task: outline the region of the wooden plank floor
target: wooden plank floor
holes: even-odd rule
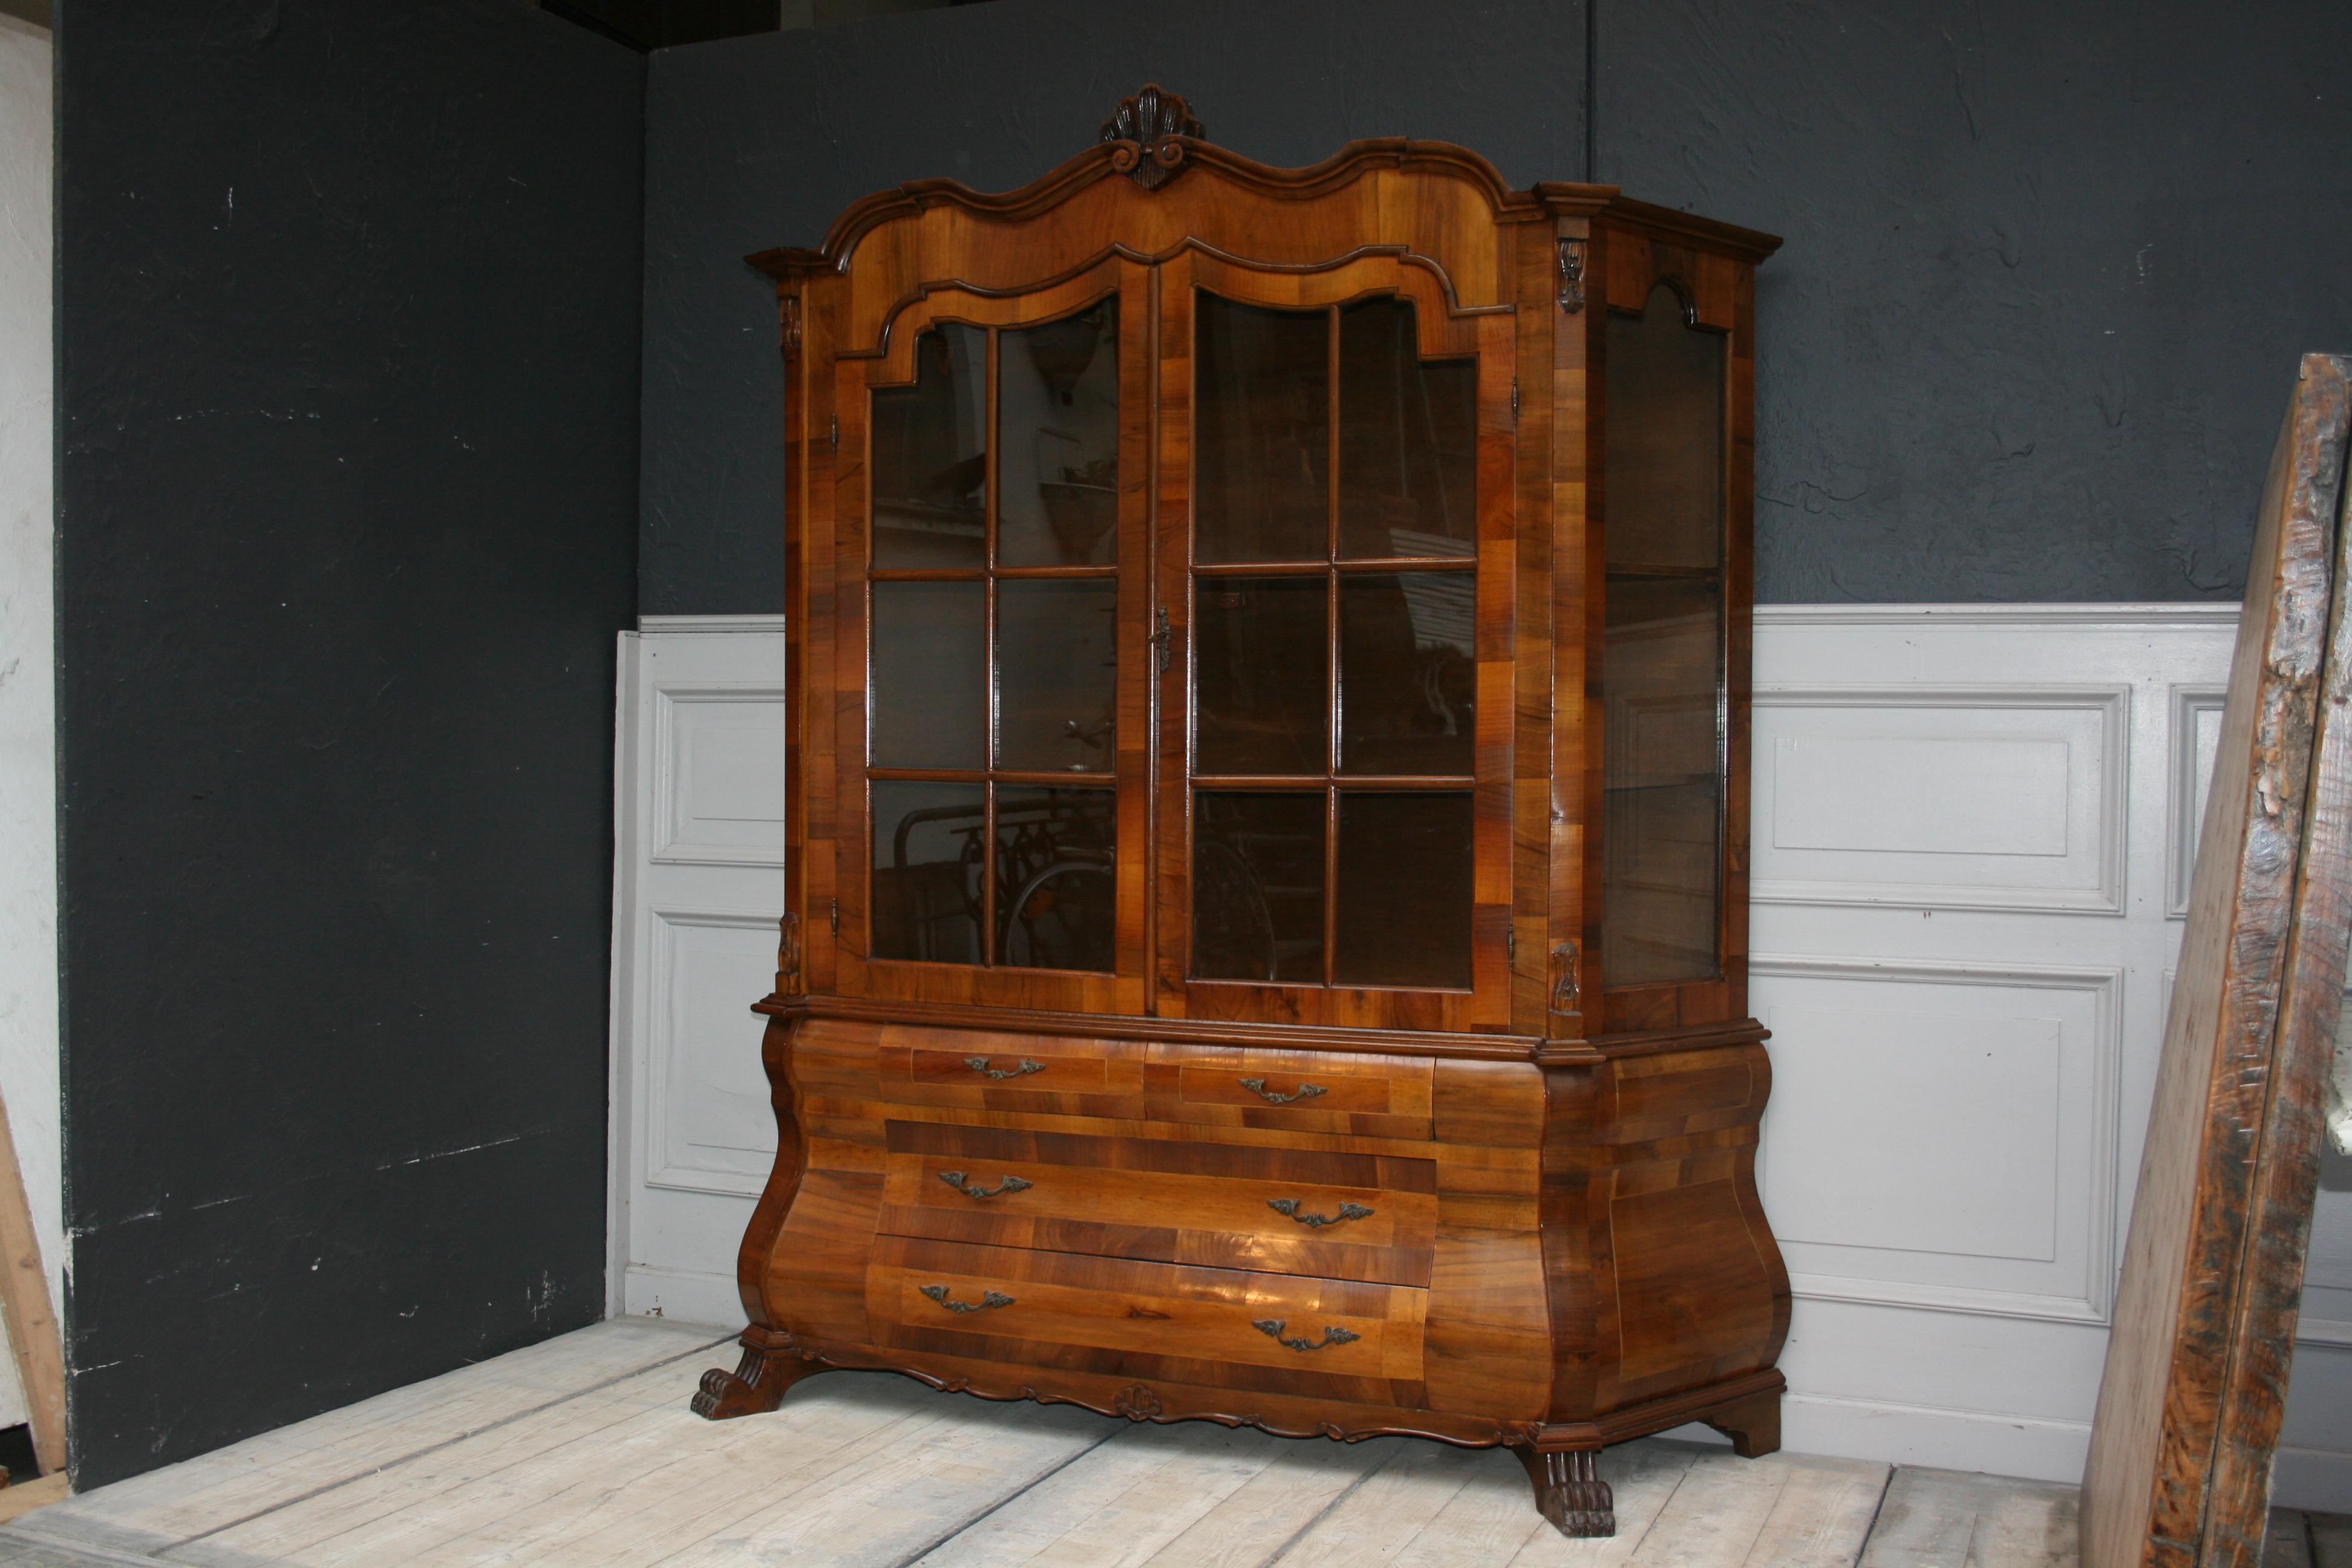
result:
[[[776,1415],[713,1425],[685,1407],[701,1369],[730,1360],[716,1331],[642,1319],[612,1321],[28,1513],[0,1531],[0,1563],[42,1568],[179,1564],[201,1568],[445,1568],[488,1563],[588,1568],[1494,1568],[1615,1563],[1681,1568],[2053,1568],[2074,1563],[2074,1489],[1858,1461],[1784,1455],[1742,1462],[1719,1447],[1655,1438],[1609,1451],[1621,1531],[1607,1542],[1564,1541],[1533,1512],[1521,1468],[1507,1455],[1397,1438],[1352,1445],[1281,1439],[1204,1425],[1136,1426],[1063,1406],[992,1405],[886,1374],[831,1373],[799,1385]],[[2352,1568],[2352,1521],[2288,1515],[2274,1534],[2271,1568]]]

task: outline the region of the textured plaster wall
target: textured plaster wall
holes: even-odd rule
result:
[[[2298,353],[2352,345],[2352,95],[2336,79],[2352,49],[2352,9],[2334,0],[2290,0],[2229,19],[2187,0],[2096,0],[2058,7],[1969,0],[1597,0],[1597,175],[1640,196],[1783,234],[1790,243],[1759,276],[1759,595],[1772,602],[2235,598],[2241,588],[2253,504]],[[999,0],[992,5],[656,52],[649,79],[641,599],[645,613],[767,611],[781,607],[779,393],[772,293],[739,258],[773,244],[814,244],[847,201],[903,179],[948,174],[984,190],[1024,184],[1084,144],[1114,101],[1150,78],[1189,96],[1216,141],[1275,164],[1315,162],[1354,135],[1406,134],[1465,142],[1517,184],[1584,174],[1585,16],[1581,5],[1520,0],[1432,7],[1414,0],[1245,4],[1239,0]]]
[[[603,1315],[613,650],[634,609],[643,58],[515,0],[79,0],[59,9],[58,688],[63,879],[69,1396],[77,1485],[99,1484],[594,1321]]]

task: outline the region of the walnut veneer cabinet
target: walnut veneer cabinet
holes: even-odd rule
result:
[[[794,1379],[827,1368],[885,1368],[990,1398],[1065,1401],[1142,1422],[1202,1418],[1292,1436],[1405,1434],[1518,1452],[1547,1518],[1572,1534],[1612,1528],[1600,1447],[1698,1419],[1755,1455],[1776,1447],[1789,1284],[1752,1176],[1769,1069],[1745,985],[1754,269],[1775,239],[1572,183],[1512,192],[1480,157],[1445,143],[1366,140],[1306,170],[1267,168],[1209,143],[1180,99],[1147,88],[1080,156],[1008,195],[925,181],[854,205],[818,249],[764,252],[782,304],[789,577],[788,911],[764,1049],[782,1146],[740,1250],[742,1363],[706,1376],[695,1408],[716,1418],[772,1408]]]

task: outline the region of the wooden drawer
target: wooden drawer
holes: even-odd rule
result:
[[[1342,1397],[1419,1400],[1425,1291],[1412,1288],[1308,1279],[884,1236],[877,1238],[866,1278],[866,1308],[876,1343],[1075,1371],[1273,1390],[1328,1391]]]
[[[1426,1287],[1435,1239],[1435,1160],[1214,1142],[1034,1131],[892,1120],[887,1123],[887,1163],[880,1230],[901,1236],[1153,1261]]]
[[[1025,1034],[1002,1034],[893,1026],[882,1030],[875,1050],[881,1097],[897,1103],[1120,1119],[1144,1117],[1146,1047],[1135,1042]]]
[[[1375,1137],[1425,1139],[1431,1136],[1433,1062],[1426,1058],[1317,1051],[1286,1051],[1240,1047],[1165,1045],[1153,1047],[1146,1080],[1148,1114],[1155,1120],[1184,1123],[1322,1131]]]

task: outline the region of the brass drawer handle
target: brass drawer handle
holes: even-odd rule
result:
[[[1268,1207],[1301,1225],[1312,1228],[1320,1228],[1350,1220],[1371,1216],[1376,1212],[1373,1208],[1349,1201],[1342,1203],[1336,1216],[1299,1212],[1299,1200],[1293,1198],[1267,1199]]]
[[[1016,1067],[1011,1069],[995,1069],[986,1057],[965,1058],[965,1065],[991,1079],[1000,1080],[1044,1071],[1045,1064],[1025,1058],[1021,1059]]]
[[[994,1188],[988,1188],[968,1184],[965,1173],[959,1171],[942,1171],[938,1173],[940,1180],[968,1197],[982,1199],[1028,1189],[1034,1184],[1015,1175],[1006,1174]]]
[[[1264,1078],[1244,1078],[1238,1080],[1243,1087],[1251,1090],[1270,1103],[1284,1104],[1319,1096],[1327,1092],[1324,1087],[1303,1081],[1295,1092],[1288,1094],[1268,1091]]]
[[[1258,1320],[1254,1321],[1254,1327],[1274,1338],[1286,1348],[1303,1352],[1353,1342],[1360,1338],[1359,1334],[1337,1326],[1328,1326],[1321,1340],[1310,1342],[1303,1338],[1285,1338],[1283,1332],[1287,1324],[1282,1320]]]
[[[950,1288],[943,1283],[920,1287],[919,1293],[936,1302],[950,1312],[961,1314],[1013,1305],[1014,1300],[993,1289],[986,1290],[979,1303],[950,1300]]]

